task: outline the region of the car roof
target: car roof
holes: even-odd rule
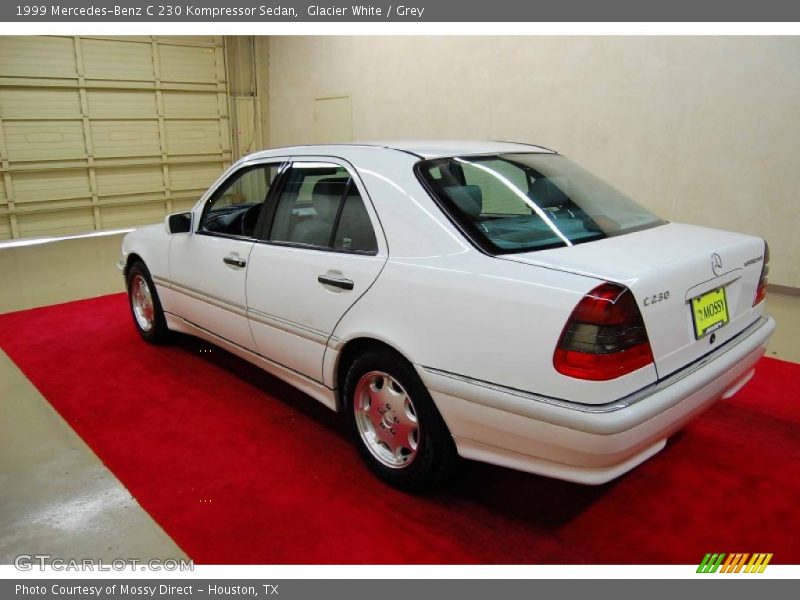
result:
[[[337,144],[302,145],[270,149],[253,154],[249,158],[269,157],[279,151],[285,152],[295,150],[305,154],[312,153],[318,151],[322,154],[336,150],[341,153],[346,153],[348,148],[358,148],[373,147],[377,149],[391,149],[415,155],[421,158],[430,158],[484,154],[532,152],[530,153],[556,153],[553,150],[540,146],[519,142],[492,141],[448,140],[397,140],[395,141],[372,141]]]
[[[552,150],[539,146],[518,142],[494,141],[444,140],[422,140],[416,141],[397,141],[375,142],[368,145],[377,145],[415,154],[427,158],[476,154],[486,154],[520,152],[536,152],[553,153]]]

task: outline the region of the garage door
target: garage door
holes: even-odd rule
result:
[[[66,37],[0,37],[0,152],[2,175],[0,182],[0,239],[69,234],[121,228],[156,222],[169,213],[187,209],[231,160],[223,37],[134,38]]]

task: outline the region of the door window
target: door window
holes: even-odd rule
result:
[[[280,163],[245,168],[236,173],[218,189],[206,206],[200,226],[200,231],[210,233],[251,238],[255,236],[256,229],[262,218],[266,216],[262,214],[269,191],[279,172]]]
[[[323,249],[334,249],[344,251],[372,253],[377,252],[377,244],[370,218],[360,194],[348,171],[343,166],[314,163],[306,164],[296,163],[287,173],[284,186],[278,202],[269,240]]]
[[[351,185],[342,205],[333,245],[335,249],[369,252],[377,252],[377,243],[368,212],[367,212],[362,199],[355,185]]]

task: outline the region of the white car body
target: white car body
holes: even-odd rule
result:
[[[334,410],[340,410],[341,360],[344,353],[366,340],[381,341],[409,359],[424,383],[463,457],[572,481],[597,485],[619,476],[662,449],[668,436],[720,398],[730,397],[749,380],[774,328],[774,321],[764,314],[764,302],[752,306],[762,267],[764,240],[746,235],[673,223],[575,246],[495,256],[477,250],[443,211],[413,172],[420,159],[478,154],[552,152],[543,148],[510,143],[440,142],[302,146],[264,151],[243,158],[222,175],[192,210],[192,232],[169,234],[164,225],[146,226],[127,235],[123,241],[121,268],[138,256],[150,271],[170,329],[206,339],[280,377]],[[377,238],[378,252],[366,256],[195,234],[206,202],[230,174],[254,164],[279,161],[332,163],[346,167],[363,198]],[[588,381],[563,375],[553,367],[553,354],[572,311],[584,295],[606,280],[627,286],[637,300],[652,348],[653,363],[607,381]],[[710,338],[694,339],[690,299],[720,286],[726,290],[730,321]],[[355,288],[347,291],[318,283],[318,275],[352,279]],[[235,255],[246,261],[246,268],[233,268],[221,259]],[[712,253],[717,253],[724,265],[719,274],[712,272]],[[668,298],[648,303],[666,290]]]

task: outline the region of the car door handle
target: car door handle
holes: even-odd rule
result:
[[[227,256],[223,258],[223,263],[236,267],[243,268],[247,265],[246,260],[236,257],[231,256]]]
[[[340,288],[346,290],[353,290],[354,286],[354,282],[348,279],[335,277],[331,277],[326,275],[319,275],[318,278],[318,282],[322,284]]]

